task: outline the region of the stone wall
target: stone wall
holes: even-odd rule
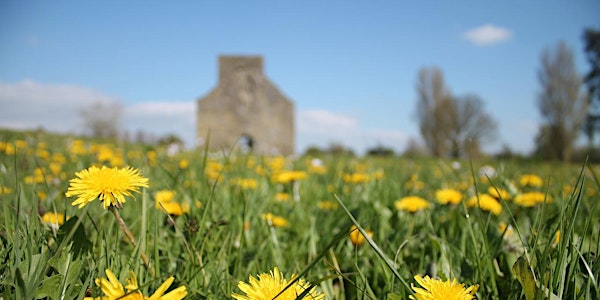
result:
[[[259,56],[219,56],[219,81],[217,86],[204,97],[198,100],[197,135],[200,141],[208,142],[210,151],[228,150],[236,144],[240,138],[244,137],[251,140],[252,151],[261,154],[277,154],[288,155],[294,153],[295,145],[294,116],[294,106],[264,74],[263,69],[263,59]]]

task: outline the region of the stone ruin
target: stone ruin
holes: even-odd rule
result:
[[[197,135],[200,147],[205,147],[207,142],[209,151],[229,150],[234,146],[244,151],[249,150],[257,154],[276,155],[289,155],[294,153],[295,145],[294,116],[294,104],[264,75],[263,60],[262,56],[219,56],[219,80],[217,86],[206,95],[198,100],[197,125]]]

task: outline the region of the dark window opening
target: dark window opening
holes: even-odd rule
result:
[[[246,153],[252,151],[254,143],[252,137],[246,134],[243,134],[238,141],[238,146],[241,151],[241,152]]]

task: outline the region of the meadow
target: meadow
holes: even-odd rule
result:
[[[456,161],[430,158],[323,156],[272,157],[234,152],[210,153],[202,149],[181,152],[165,147],[53,135],[41,132],[0,131],[0,299],[81,299],[88,296],[117,300],[106,292],[124,292],[122,299],[188,299],[247,299],[260,299],[260,293],[250,294],[248,290],[277,286],[269,279],[278,279],[294,293],[284,293],[275,299],[435,299],[435,291],[449,286],[444,299],[538,299],[599,299],[600,264],[596,259],[600,244],[600,216],[597,206],[600,195],[597,166],[531,161],[463,160]],[[72,204],[78,195],[66,195],[74,179],[93,166],[134,170],[148,180],[116,206],[96,198],[80,207]]]

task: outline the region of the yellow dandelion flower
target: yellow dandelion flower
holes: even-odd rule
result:
[[[188,205],[185,203],[181,204],[177,202],[164,202],[166,203],[162,203],[158,204],[158,208],[163,209],[166,213],[170,215],[179,216],[185,213],[188,213],[190,209],[190,205]]]
[[[327,170],[326,166],[320,165],[311,164],[309,167],[309,171],[310,173],[319,174],[326,174]]]
[[[8,155],[12,155],[16,153],[16,150],[14,145],[12,144],[6,144],[4,148],[4,152]]]
[[[169,278],[150,296],[143,295],[140,290],[134,273],[130,271],[130,277],[126,279],[126,285],[124,288],[115,275],[108,269],[104,270],[108,278],[97,278],[95,281],[96,285],[101,289],[105,296],[96,298],[89,297],[83,298],[86,300],[94,300],[98,299],[105,300],[114,300],[118,299],[127,300],[182,300],[187,294],[186,287],[182,286],[175,288],[168,293],[164,294],[174,281],[174,277]]]
[[[97,149],[97,154],[96,152],[97,159],[98,161],[105,162],[110,161],[116,153],[114,151],[111,145],[100,145]]]
[[[513,228],[511,225],[504,222],[502,222],[498,225],[498,229],[500,233],[504,234],[504,238],[505,237],[511,236],[514,232]]]
[[[146,152],[146,157],[148,162],[150,166],[155,166],[157,161],[157,152],[153,150],[150,150]]]
[[[275,196],[275,200],[281,202],[285,202],[291,199],[291,195],[288,193],[277,193]]]
[[[170,190],[160,190],[155,193],[155,208],[163,210],[168,214],[172,215],[179,216],[185,213],[188,213],[190,209],[190,205],[186,203],[181,204],[172,200],[175,198],[175,192]]]
[[[41,218],[43,223],[44,223],[53,227],[58,228],[58,226],[63,225],[65,218],[64,214],[60,213],[46,212]]]
[[[412,189],[416,190],[420,190],[424,188],[425,187],[425,183],[421,181],[415,180],[417,181],[410,181],[406,182],[405,187],[410,190]]]
[[[46,200],[47,196],[47,193],[43,191],[37,191],[36,194],[41,201]]]
[[[139,192],[138,187],[148,187],[148,179],[141,176],[140,171],[134,168],[129,167],[121,169],[115,168],[107,168],[105,165],[100,168],[93,166],[92,167],[75,173],[76,178],[70,180],[70,185],[65,195],[68,197],[77,196],[78,198],[72,202],[73,206],[77,205],[81,208],[97,198],[103,203],[103,207],[106,209],[112,205],[118,208],[122,206],[126,201],[125,196],[133,196],[131,192]]]
[[[36,156],[42,159],[47,161],[49,160],[51,156],[50,157],[50,152],[45,149],[37,149],[35,153]]]
[[[125,163],[123,158],[121,154],[115,154],[110,160],[109,162],[112,167],[120,167],[124,166]]]
[[[525,174],[520,177],[519,182],[521,186],[526,187],[536,187],[538,188],[543,186],[543,180],[538,176],[534,174]]]
[[[288,221],[284,218],[279,216],[274,215],[271,213],[265,213],[267,214],[262,214],[261,216],[270,226],[277,227],[285,227],[288,225]]]
[[[264,273],[260,274],[257,278],[250,276],[248,283],[240,281],[237,286],[245,295],[235,293],[231,294],[233,298],[239,300],[270,300],[274,299],[281,300],[295,300],[301,294],[310,288],[310,284],[301,278],[284,291],[285,287],[292,281],[297,278],[294,274],[288,282],[276,266],[273,271],[270,271],[270,274]],[[316,290],[316,287],[312,287],[306,295],[304,299],[322,300],[326,295]]]
[[[180,286],[172,290],[168,294],[164,294],[166,290],[170,287],[174,280],[174,277],[170,277],[164,282],[161,285],[150,297],[145,297],[146,299],[151,300],[179,300],[184,298],[187,294],[186,287],[184,286]]]
[[[6,187],[0,186],[0,195],[7,194],[11,193],[13,191],[10,188]]]
[[[429,208],[431,205],[428,201],[420,197],[416,196],[406,196],[408,197],[404,197],[399,200],[395,201],[395,205],[396,209],[413,213],[418,211],[421,210]]]
[[[509,200],[511,198],[509,193],[505,190],[500,188],[497,188],[490,186],[487,191],[489,195],[497,199]]]
[[[338,203],[333,201],[319,201],[317,204],[318,208],[325,210],[334,210],[338,208]]]
[[[86,151],[85,143],[83,140],[75,139],[77,140],[73,140],[70,145],[69,150],[72,155],[81,155],[85,154],[87,150]]]
[[[61,164],[61,165],[66,163],[67,161],[66,157],[61,153],[53,153],[51,158],[52,162],[56,163]]]
[[[155,193],[155,207],[159,209],[159,203],[164,203],[173,201],[173,200],[175,196],[175,192],[171,190],[160,190]]]
[[[15,143],[16,148],[19,149],[24,149],[28,147],[28,142],[23,140],[16,140]]]
[[[210,180],[215,181],[220,179],[222,175],[224,168],[224,166],[220,163],[212,161],[208,161],[204,171],[205,176]]]
[[[186,169],[189,165],[189,161],[186,159],[181,159],[178,164],[179,168],[182,169]]]
[[[423,300],[436,300],[440,299],[451,300],[467,300],[474,299],[474,295],[479,287],[478,285],[471,286],[467,288],[462,284],[458,283],[456,279],[448,280],[444,281],[433,279],[428,276],[422,277],[418,275],[414,277],[414,278],[421,287],[417,287],[411,284],[412,288],[415,293],[415,296],[409,296],[410,299]]]
[[[266,163],[268,168],[272,171],[278,171],[282,170],[285,166],[286,161],[284,156],[278,156],[268,159],[267,159]]]
[[[342,178],[344,182],[354,184],[367,183],[370,179],[370,178],[369,174],[357,172],[358,173],[347,173],[342,175]]]
[[[480,209],[491,212],[496,215],[500,214],[502,210],[502,205],[493,197],[488,194],[480,194],[479,197],[475,196],[471,197],[469,201],[465,204],[469,207],[474,207],[479,205]]]
[[[550,202],[552,200],[550,196],[546,196],[546,194],[541,192],[530,192],[526,193],[520,194],[515,197],[514,202],[519,205],[525,207],[532,207],[536,205],[545,201]]]
[[[458,204],[462,200],[463,196],[461,192],[454,189],[441,189],[436,191],[435,196],[436,199],[438,203],[443,204]]]
[[[272,176],[271,180],[276,183],[279,183],[284,184],[304,179],[307,175],[306,172],[300,171],[285,171],[283,172],[279,172]]]
[[[364,243],[365,239],[365,236],[359,231],[355,225],[352,225],[349,236],[351,243],[356,246],[360,246]],[[365,230],[368,236],[371,237],[373,236],[373,232],[369,230]]]
[[[236,178],[231,180],[231,183],[236,186],[242,189],[257,189],[258,185],[258,183],[255,179],[249,178]]]

